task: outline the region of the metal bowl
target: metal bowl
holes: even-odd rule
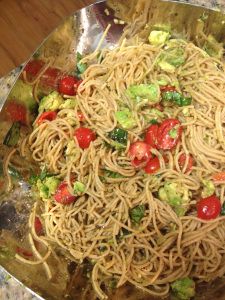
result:
[[[81,299],[84,288],[90,289],[82,299],[95,299],[89,283],[82,275],[82,269],[74,271],[75,264],[67,262],[60,251],[56,252],[56,257],[52,257],[49,262],[53,271],[53,277],[51,281],[47,281],[42,267],[23,265],[12,257],[4,257],[1,246],[5,243],[11,252],[17,243],[23,241],[28,231],[27,223],[29,214],[35,197],[30,193],[29,187],[24,180],[17,179],[17,187],[10,193],[0,191],[0,264],[14,277],[30,289],[34,294],[42,299]],[[108,23],[112,25],[101,47],[113,47],[117,44],[125,25],[115,24],[114,18],[121,18],[129,22],[133,20],[135,14],[136,0],[129,1],[109,0],[92,5],[77,12],[63,22],[43,43],[30,59],[40,58],[47,61],[61,69],[72,70],[76,62],[76,52],[87,53],[94,51]],[[190,5],[190,1],[172,1],[146,0],[152,4],[148,13],[150,17],[150,26],[156,23],[169,23],[174,31],[179,35],[186,35],[191,40],[195,42],[199,24],[204,17],[204,33],[213,35],[218,41],[224,44],[225,40],[225,15],[219,11],[214,1],[205,1],[205,6],[200,6],[197,0]],[[217,282],[199,289],[196,299],[225,299],[224,284],[221,280]],[[110,299],[154,299],[149,296],[140,293],[132,287],[121,287]],[[7,98],[0,105],[1,112],[0,117],[0,134],[1,150],[4,137],[11,124],[6,118],[4,109],[7,102],[11,100],[12,91]],[[26,129],[28,134],[31,128],[32,117],[30,123],[28,123]],[[104,12],[106,8],[110,11],[110,16]],[[25,159],[24,164],[29,164]],[[0,150],[0,160],[2,155]]]

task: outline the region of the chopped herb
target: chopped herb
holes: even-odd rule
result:
[[[114,178],[124,178],[124,176],[117,172],[114,172],[110,170],[106,170],[104,171],[104,175],[105,177]]]
[[[127,144],[128,136],[128,132],[125,130],[117,127],[115,128],[110,132],[108,136],[109,136],[109,138],[117,142],[125,145]]]
[[[100,246],[98,247],[100,252],[103,252],[107,250],[107,247],[105,246]]]
[[[221,213],[222,216],[225,216],[225,201],[222,206]]]
[[[9,130],[6,135],[5,140],[4,138],[3,144],[9,147],[15,146],[18,142],[20,135],[20,123],[18,122],[14,122]]]
[[[143,205],[139,205],[135,207],[131,209],[130,210],[130,214],[129,212],[131,220],[136,223],[139,224],[141,220],[144,216],[145,212],[145,206]]]
[[[157,124],[158,124],[158,123],[157,119],[151,119],[150,122],[150,124],[154,124],[152,125]]]
[[[111,289],[115,289],[117,286],[117,282],[116,278],[112,278],[109,282],[109,288]]]
[[[28,180],[28,183],[31,185],[35,185],[36,184],[38,179],[39,179],[39,176],[37,175],[32,174]]]

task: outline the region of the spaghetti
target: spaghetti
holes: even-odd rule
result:
[[[69,99],[76,102],[75,108],[59,108],[55,119],[38,124],[39,116],[34,124],[34,130],[27,140],[34,160],[43,166],[60,181],[67,185],[67,192],[74,196],[74,181],[84,183],[84,190],[75,195],[71,203],[62,204],[52,195],[37,202],[46,234],[40,238],[47,245],[53,244],[63,248],[69,257],[82,264],[85,259],[93,262],[92,283],[99,299],[108,298],[102,287],[108,279],[115,278],[117,288],[128,282],[151,295],[163,297],[169,293],[170,284],[179,279],[187,277],[193,278],[199,282],[213,280],[225,274],[225,216],[219,216],[211,220],[204,220],[198,217],[196,211],[196,202],[200,200],[205,180],[211,180],[214,173],[224,172],[225,153],[224,134],[225,110],[225,75],[222,61],[208,56],[202,49],[189,42],[183,41],[179,45],[184,51],[185,61],[171,73],[158,68],[158,59],[165,49],[163,45],[155,46],[137,38],[124,40],[120,46],[112,50],[106,49],[101,50],[101,62],[97,51],[81,59],[88,67],[82,76],[83,80],[78,89],[77,94]],[[130,147],[141,139],[150,126],[149,121],[157,119],[158,124],[167,119],[177,119],[182,125],[182,135],[173,150],[153,147],[150,152],[159,160],[159,169],[153,174],[145,174],[142,166],[134,167],[130,154]],[[176,91],[192,98],[192,103],[183,108],[175,105],[165,106],[163,112],[158,111],[154,104],[135,103],[127,93],[129,86],[166,82],[166,86],[176,86]],[[133,126],[127,130],[128,137],[127,144],[120,150],[113,144],[109,134],[119,125],[115,113],[125,108],[132,112]],[[179,189],[184,190],[183,201],[186,196],[190,200],[182,204],[183,214],[179,214],[169,202],[162,200],[158,192],[169,182]],[[97,138],[92,140],[88,147],[81,147],[73,133],[84,124],[88,128],[95,132]],[[224,200],[225,182],[216,182],[213,193],[219,198],[222,206]],[[44,262],[47,273],[51,277],[49,268],[46,262],[49,252],[44,256],[36,255],[39,263]],[[81,112],[86,121],[80,121],[77,115]],[[190,156],[194,162],[190,169],[189,162]],[[137,217],[131,216],[136,207]]]

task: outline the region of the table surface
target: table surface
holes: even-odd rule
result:
[[[36,48],[51,31],[66,17],[70,15],[76,10],[95,2],[95,0],[0,0],[0,56],[1,60],[0,67],[0,77],[5,76],[8,72],[28,59]]]

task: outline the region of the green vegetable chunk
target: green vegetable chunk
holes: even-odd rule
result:
[[[162,201],[166,202],[171,206],[178,216],[184,216],[189,207],[189,203],[190,201],[189,196],[189,192],[187,188],[180,184],[172,182],[166,182],[163,187],[162,186],[159,190],[159,199]]]
[[[186,59],[185,51],[184,50],[182,47],[183,40],[171,40],[167,43],[167,47],[163,51],[159,57],[157,63],[160,68],[165,71],[170,73],[174,73],[177,67],[178,67],[184,64]]]
[[[87,65],[83,63],[79,62],[81,61],[83,57],[82,54],[81,55],[78,51],[77,53],[77,66],[76,64],[77,69],[75,73],[75,75],[79,78],[81,77],[81,73],[82,74],[86,71],[87,67]]]
[[[201,195],[204,198],[208,197],[214,194],[215,192],[215,186],[213,182],[214,181],[208,180],[202,180],[203,184],[203,189]]]
[[[115,128],[110,132],[108,136],[109,136],[109,138],[117,142],[125,145],[127,144],[128,136],[128,132],[125,130],[117,127]]]
[[[178,299],[183,300],[188,300],[195,296],[195,282],[191,279],[188,277],[185,278],[176,280],[175,282],[171,284],[172,292],[173,290],[174,295],[178,297]]]
[[[133,117],[132,113],[128,108],[124,108],[124,109],[115,113],[116,119],[121,126],[125,129],[129,129],[133,128],[136,124],[136,122],[134,118]]]
[[[157,83],[153,84],[147,84],[133,85],[128,88],[126,92],[129,97],[137,102],[137,103],[142,101],[147,99],[148,103],[153,104],[160,102],[160,91],[159,84]]]
[[[53,91],[48,95],[42,98],[42,99],[39,106],[39,113],[42,113],[44,111],[54,111],[59,109],[60,107],[64,102],[63,98],[57,91]]]
[[[181,94],[176,91],[169,91],[167,92],[163,92],[162,95],[163,104],[165,105],[169,104],[175,104],[181,107],[190,105],[192,101],[192,98],[186,97],[185,97]]]
[[[169,32],[153,30],[150,34],[148,39],[149,39],[150,44],[157,46],[160,45],[164,44],[169,38],[170,37],[170,33]]]
[[[73,186],[74,193],[75,195],[79,195],[83,193],[84,193],[85,189],[85,186],[82,182],[76,181]]]
[[[55,194],[57,188],[60,182],[61,181],[57,178],[53,176],[49,177],[46,177],[44,180],[38,179],[36,183],[41,198],[46,199],[50,197],[51,195]]]
[[[129,214],[132,221],[138,224],[139,224],[143,217],[144,217],[145,211],[145,206],[143,205],[139,205],[131,209],[130,210]]]
[[[4,140],[3,143],[5,145],[9,147],[15,146],[18,142],[20,135],[20,123],[18,122],[14,122],[6,135]]]
[[[75,108],[77,104],[75,99],[66,99],[59,107],[59,109],[73,109]]]

